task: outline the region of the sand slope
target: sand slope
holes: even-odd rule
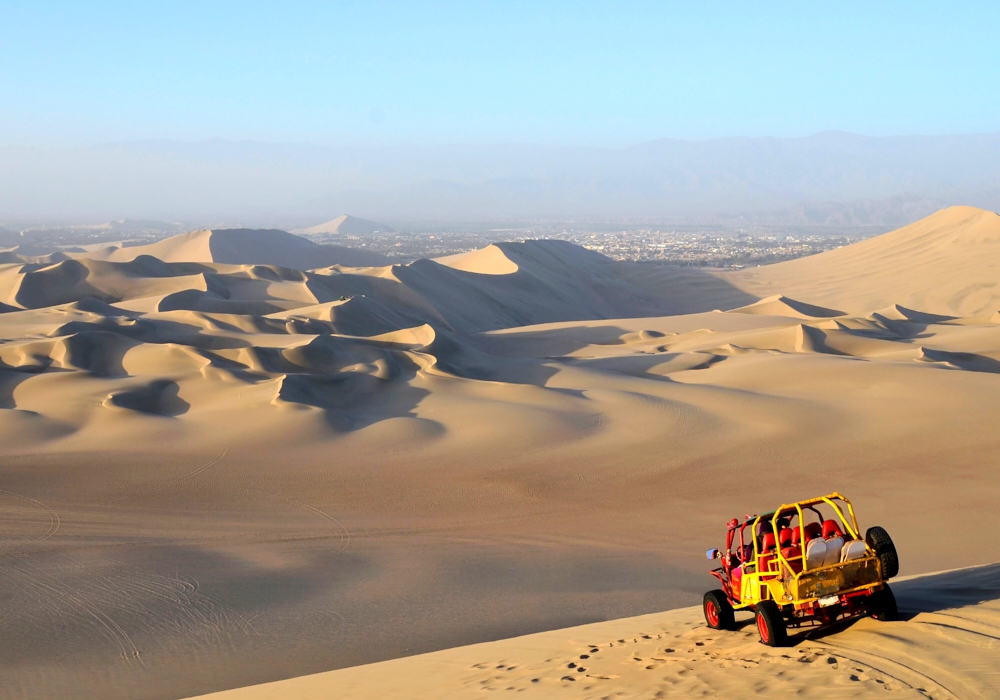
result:
[[[971,207],[955,206],[941,211],[906,227],[850,246],[809,257],[728,274],[724,277],[742,290],[762,297],[783,294],[811,303],[857,313],[897,304],[928,312],[967,316],[996,311],[1000,306],[1000,292],[997,287],[1000,258],[1000,215]]]
[[[374,222],[344,214],[329,221],[310,227],[293,231],[295,233],[317,234],[326,233],[353,234],[361,234],[372,233],[376,231],[393,232],[393,228]]]
[[[766,694],[812,698],[894,697],[905,698],[991,698],[1000,686],[1000,666],[996,662],[1000,646],[1000,564],[908,579],[894,584],[903,620],[889,624],[864,619],[826,634],[798,635],[794,647],[774,650],[760,644],[750,615],[738,615],[739,631],[721,632],[706,628],[700,608],[691,608],[564,629],[202,696],[216,700],[244,700],[352,698],[467,698],[494,691],[518,693],[518,697],[538,698],[677,697],[714,696],[737,697]]]

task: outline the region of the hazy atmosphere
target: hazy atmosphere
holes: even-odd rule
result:
[[[262,4],[3,3],[0,19],[9,30],[0,48],[0,211],[10,223],[97,222],[124,218],[179,220],[195,225],[307,225],[344,213],[394,222],[550,219],[671,220],[781,210],[804,203],[857,202],[903,196],[928,198],[929,206],[956,203],[998,207],[1000,51],[992,37],[998,9],[985,3],[945,9],[931,4],[895,3],[824,6],[726,4],[709,11],[675,3],[634,3],[622,11],[584,3],[304,3],[279,10]],[[891,223],[917,218],[881,202],[876,208],[893,210]]]
[[[1000,479],[1000,50],[997,5],[510,2],[142,3],[0,2],[0,603],[0,700],[256,700],[536,698],[883,697],[942,700],[996,698],[1000,683]]]
[[[861,209],[859,223],[907,223],[952,201],[1000,209],[1000,134],[869,138],[843,132],[827,132],[800,138],[731,138],[708,141],[656,140],[621,149],[531,145],[473,145],[328,147],[215,140],[191,142],[156,141],[111,143],[81,148],[41,149],[11,146],[3,150],[1,208],[13,220],[100,222],[120,218],[178,220],[200,225],[230,224],[293,227],[320,222],[343,212],[387,222],[521,222],[534,219],[560,220],[685,222],[738,221],[740,216],[771,223],[830,223],[820,214],[805,219],[796,207]]]

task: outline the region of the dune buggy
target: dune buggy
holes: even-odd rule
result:
[[[898,574],[898,558],[894,543],[882,527],[870,527],[862,540],[851,502],[838,493],[784,505],[772,512],[729,521],[725,550],[712,549],[707,552],[708,559],[721,559],[721,566],[710,572],[721,582],[722,588],[706,592],[702,606],[708,626],[715,629],[734,629],[736,609],[754,612],[761,642],[771,646],[782,646],[788,643],[787,629],[827,626],[836,622],[862,616],[871,616],[880,620],[896,620],[897,614],[896,601],[886,581]]]

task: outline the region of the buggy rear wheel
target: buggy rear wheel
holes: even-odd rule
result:
[[[898,621],[898,607],[893,593],[887,584],[880,590],[873,594],[873,611],[871,615],[874,619],[881,621]]]
[[[703,600],[703,609],[707,625],[712,629],[731,630],[735,625],[735,618],[734,611],[724,591],[717,589],[705,593]]]
[[[786,625],[782,613],[774,601],[766,600],[755,605],[755,617],[761,643],[774,647],[786,646],[788,642]]]
[[[880,562],[884,579],[888,580],[896,576],[899,570],[898,554],[891,538],[884,528],[877,526],[868,529],[865,538],[868,545],[874,550]]]

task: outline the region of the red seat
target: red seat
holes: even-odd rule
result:
[[[801,547],[797,546],[790,546],[788,547],[782,548],[781,552],[783,557],[788,561],[788,564],[794,573],[798,573],[802,570]]]
[[[822,527],[819,523],[813,522],[805,525],[805,542],[807,543],[813,539],[818,538],[822,536]],[[802,544],[801,539],[801,528],[797,526],[792,529],[792,534],[790,542],[791,546],[797,546]]]
[[[829,539],[833,537],[843,537],[844,535],[838,523],[833,520],[825,520],[822,525],[822,537],[825,539]]]
[[[776,541],[773,532],[768,532],[763,535],[760,558],[758,560],[758,572],[763,573],[769,571],[772,564],[775,560]]]
[[[782,547],[782,555],[787,559],[801,556],[801,547],[797,546]]]
[[[800,572],[802,568],[801,551],[799,543],[801,532],[799,527],[782,529],[780,533],[781,549],[782,556],[788,561],[788,565],[794,573]]]
[[[776,548],[776,544],[775,537],[773,532],[769,532],[764,534],[762,544],[762,553],[773,552]]]

